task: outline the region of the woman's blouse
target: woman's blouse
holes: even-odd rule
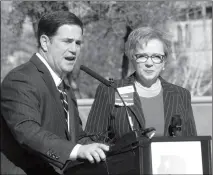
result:
[[[135,82],[135,84],[136,90],[140,98],[142,106],[143,113],[145,118],[145,126],[146,128],[153,127],[156,129],[156,133],[155,136],[163,136],[164,132],[164,115],[163,96],[163,90],[159,79],[149,88],[145,87],[140,84],[141,83]]]

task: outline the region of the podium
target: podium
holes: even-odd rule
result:
[[[107,153],[106,161],[92,164],[88,162],[79,162],[71,163],[65,171],[64,174],[69,175],[100,174],[107,175],[111,174],[112,175],[132,174],[136,175],[151,174],[196,174],[212,174],[211,159],[211,136],[204,136],[182,137],[155,137],[149,140],[146,136],[141,136],[132,132],[123,137],[115,143],[115,145],[111,147],[110,152]]]

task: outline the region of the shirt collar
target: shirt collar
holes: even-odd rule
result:
[[[49,71],[55,83],[56,87],[58,87],[62,81],[62,80],[53,70],[47,62],[41,55],[42,54],[37,53],[36,54],[38,57],[45,65]]]
[[[141,85],[139,82],[135,81],[136,92],[137,91],[139,95],[139,96],[149,98],[157,96],[157,95],[161,93],[159,92],[162,92],[162,87],[161,83],[159,79],[157,79],[157,80],[152,86],[148,88]]]

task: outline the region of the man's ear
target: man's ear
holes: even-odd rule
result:
[[[46,35],[41,35],[40,37],[40,41],[41,47],[44,52],[47,52],[48,50],[48,46],[50,42],[49,37]]]

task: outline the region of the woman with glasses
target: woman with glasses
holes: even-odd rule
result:
[[[114,81],[114,86],[118,87],[116,89],[100,84],[97,89],[95,99],[90,112],[85,129],[88,134],[94,134],[101,135],[105,134],[106,138],[120,138],[125,134],[133,130],[143,130],[147,128],[153,127],[157,130],[155,136],[192,136],[197,135],[196,128],[191,103],[191,96],[189,91],[183,88],[165,81],[159,74],[164,70],[166,62],[169,58],[170,48],[170,43],[165,33],[161,31],[148,27],[142,27],[134,30],[130,33],[126,46],[126,53],[136,71],[127,78]],[[119,95],[123,98],[123,103],[119,96]]]

